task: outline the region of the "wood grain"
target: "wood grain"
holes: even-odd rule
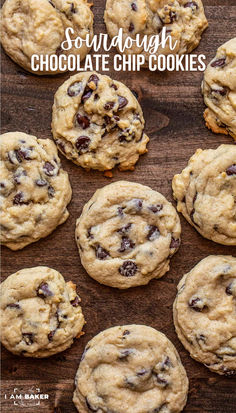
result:
[[[204,366],[192,360],[177,338],[172,321],[172,306],[176,291],[176,286],[180,278],[200,260],[210,254],[235,254],[235,248],[218,245],[201,237],[181,216],[182,230],[182,244],[180,250],[172,259],[170,272],[161,279],[153,281],[147,286],[121,291],[100,285],[89,277],[81,266],[74,238],[75,221],[81,212],[83,205],[92,195],[96,189],[113,181],[123,179],[140,182],[160,191],[172,202],[171,181],[174,174],[180,172],[197,148],[215,148],[222,143],[233,143],[231,138],[221,135],[215,135],[205,128],[202,115],[204,106],[200,90],[202,72],[173,72],[159,73],[146,70],[133,73],[114,72],[111,67],[109,75],[123,82],[129,87],[137,92],[146,120],[146,133],[150,136],[149,151],[147,155],[142,156],[134,172],[120,172],[116,169],[112,181],[105,178],[102,173],[93,171],[87,172],[62,157],[62,165],[68,171],[73,190],[73,199],[69,206],[70,216],[68,220],[48,237],[17,252],[13,252],[5,248],[2,249],[2,279],[21,268],[44,265],[54,268],[63,274],[66,280],[73,280],[77,285],[87,323],[85,327],[85,335],[68,350],[48,359],[37,360],[14,356],[3,348],[2,353],[2,412],[18,412],[37,413],[43,411],[50,413],[71,413],[76,411],[71,399],[74,387],[74,378],[84,346],[98,332],[114,325],[134,323],[147,324],[165,333],[178,349],[190,380],[190,392],[184,413],[233,413],[236,408],[236,379],[221,377],[208,371]],[[27,73],[15,64],[2,51],[2,133],[17,130],[27,132],[40,137],[50,138],[51,109],[55,91],[70,74],[51,77],[47,76],[39,77]],[[208,61],[213,57],[218,46],[236,35],[236,7],[235,0],[205,0],[204,3],[209,25],[196,52],[205,54]],[[26,407],[14,406],[12,402],[4,399],[4,394],[10,395],[16,387],[26,392],[33,386],[39,386],[42,392],[49,393],[49,400],[43,401],[39,407]],[[102,17],[106,0],[96,0],[93,9],[95,16],[95,33],[106,32]]]

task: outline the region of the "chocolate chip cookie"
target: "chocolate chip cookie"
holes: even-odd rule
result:
[[[47,357],[62,351],[71,346],[75,337],[79,337],[84,324],[84,319],[80,305],[80,299],[76,292],[76,286],[70,281],[66,283],[62,275],[57,271],[47,267],[38,267],[23,269],[9,276],[0,286],[1,304],[1,330],[2,334],[1,339],[3,345],[10,351],[15,354],[30,357]]]
[[[204,79],[202,83],[202,91],[205,103],[208,107],[203,114],[206,122],[206,126],[214,132],[216,133],[229,134],[236,140],[236,37],[235,37],[218,48],[216,55],[212,61],[208,65],[204,75]]]
[[[67,56],[70,54],[79,55],[81,60],[85,58],[86,55],[89,51],[88,47],[84,44],[78,49],[73,46],[71,49],[66,51],[61,48],[61,44],[65,39],[65,31],[68,27],[73,28],[75,34],[70,34],[70,38],[74,39],[79,36],[84,40],[88,34],[91,41],[93,34],[93,14],[90,9],[91,5],[85,0],[6,0],[2,8],[1,15],[1,42],[6,52],[11,58],[14,61],[28,71],[32,71],[31,66],[31,58],[33,54],[45,56],[49,55],[58,55],[63,54]],[[50,71],[45,69],[42,71],[32,72],[39,75],[48,74],[54,74],[60,72]],[[67,63],[63,61],[63,65]]]
[[[198,149],[190,159],[187,167],[183,170],[181,174],[175,175],[172,183],[174,196],[177,201],[177,210],[182,213],[189,223],[204,237],[218,243],[226,245],[236,245],[236,205],[235,201],[236,197],[236,145],[222,145],[215,149],[204,150]]]
[[[50,234],[56,227],[64,222],[69,216],[67,205],[70,201],[72,192],[67,172],[62,169],[55,144],[50,139],[37,139],[36,137],[19,132],[11,132],[0,135],[0,199],[1,215],[0,219],[1,231],[1,243],[13,250],[17,250]]]
[[[87,344],[76,375],[75,383],[76,387],[73,399],[76,407],[80,413],[94,412],[131,413],[177,413],[182,411],[187,400],[188,384],[187,376],[176,349],[164,334],[150,327],[143,325],[127,325],[110,328],[98,334]]]
[[[140,155],[147,152],[146,146],[149,140],[147,136],[143,133],[144,125],[143,113],[137,100],[130,90],[121,82],[113,81],[110,77],[93,72],[83,72],[70,77],[56,92],[53,108],[52,131],[55,141],[60,151],[69,159],[78,165],[87,168],[97,169],[102,171],[111,169],[118,165],[121,170],[133,169]]]
[[[197,264],[189,273],[185,274],[178,286],[178,293],[174,305],[174,320],[176,331],[180,340],[184,346],[190,353],[191,357],[206,365],[211,371],[229,376],[236,374],[236,319],[235,315],[236,309],[236,258],[229,256],[209,256]]]
[[[176,47],[171,51],[169,40],[166,43],[165,47],[160,47],[156,53],[157,55],[162,54],[182,54],[189,53],[198,46],[202,33],[208,25],[201,0],[190,1],[184,0],[136,0],[132,1],[126,0],[121,0],[115,1],[111,0],[107,0],[104,18],[109,36],[112,38],[118,35],[119,29],[123,28],[123,41],[128,37],[136,39],[136,35],[140,35],[140,42],[146,35],[149,42],[152,40],[152,36],[159,34],[161,37],[163,28],[166,28],[166,35],[171,36],[173,48],[176,41]],[[125,53],[137,54],[142,53],[147,61],[151,52],[145,52],[143,45],[139,47],[135,42],[130,49],[126,49]]]
[[[151,279],[162,277],[169,269],[170,258],[179,249],[181,228],[179,218],[174,207],[168,202],[164,196],[148,187],[140,184],[126,181],[118,181],[97,190],[88,203],[84,206],[83,211],[76,224],[76,239],[82,264],[90,276],[102,284],[122,289],[147,284]]]

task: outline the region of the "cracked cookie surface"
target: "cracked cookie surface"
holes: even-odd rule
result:
[[[66,283],[64,279],[60,273],[50,268],[41,266],[32,268],[23,269],[9,276],[2,282],[0,287],[1,305],[1,340],[3,345],[10,351],[15,354],[30,357],[47,357],[62,351],[71,346],[74,338],[80,336],[84,323],[84,319],[80,305],[80,299],[76,292],[76,286],[71,281]]]
[[[147,284],[151,279],[163,276],[169,269],[170,258],[178,249],[180,245],[180,237],[181,229],[179,217],[174,207],[163,195],[146,186],[136,183],[125,181],[118,181],[97,190],[90,200],[84,207],[81,215],[76,222],[76,239],[82,264],[90,276],[102,284],[122,289]]]
[[[216,133],[229,134],[236,140],[236,36],[218,48],[216,55],[212,61],[209,64],[204,74],[204,79],[202,83],[202,91],[204,98],[204,102],[209,107],[205,110],[204,115],[207,127]]]
[[[0,219],[1,231],[1,244],[5,245],[13,250],[21,249],[27,245],[49,235],[56,227],[66,221],[69,215],[67,206],[70,201],[72,192],[67,172],[62,169],[55,144],[50,139],[38,139],[34,136],[19,132],[10,132],[0,135],[0,148],[1,152],[0,171],[0,201],[1,215]]]
[[[119,29],[123,28],[123,41],[129,36],[133,38],[139,33],[141,40],[145,34],[150,42],[152,35],[160,34],[165,26],[166,34],[172,38],[172,45],[174,46],[176,41],[176,47],[172,51],[168,40],[164,48],[160,47],[156,53],[157,55],[162,54],[181,54],[190,53],[199,44],[202,33],[208,25],[201,0],[190,1],[184,0],[134,0],[133,2],[128,0],[121,0],[115,1],[111,0],[107,0],[104,18],[109,36],[112,38],[118,35]],[[124,51],[128,54],[135,54],[142,53],[148,61],[149,53],[144,51],[144,48],[133,44],[131,48]]]
[[[178,288],[178,293],[174,305],[174,320],[176,331],[180,340],[184,346],[190,353],[191,357],[206,365],[211,371],[229,376],[236,374],[236,320],[235,316],[236,308],[236,258],[229,256],[209,256],[198,263],[189,273],[185,274],[179,283]]]
[[[182,411],[187,399],[188,381],[184,367],[175,348],[165,335],[150,327],[143,325],[126,325],[110,328],[98,334],[87,344],[77,372],[75,381],[76,387],[73,400],[80,413],[94,412],[131,413],[177,413]]]
[[[89,3],[85,0],[6,0],[1,11],[1,42],[6,52],[14,61],[25,69],[31,72],[31,58],[33,54],[45,56],[55,54],[59,56],[62,52],[65,56],[71,54],[80,55],[80,60],[84,59],[89,50],[84,43],[80,49],[76,49],[74,46],[69,50],[62,50],[61,44],[65,39],[65,30],[69,27],[73,27],[74,35],[70,34],[71,40],[79,36],[84,40],[88,34],[92,40],[93,34],[93,13],[91,12]],[[34,74],[54,74],[59,72],[52,71],[44,69],[44,71],[33,71]]]
[[[220,145],[216,150],[211,149],[205,150],[198,149],[190,159],[187,167],[183,170],[181,174],[175,175],[172,184],[174,197],[177,201],[177,210],[182,213],[187,220],[202,236],[215,242],[225,245],[236,245],[236,145]]]
[[[95,72],[83,72],[71,77],[59,87],[55,95],[52,120],[52,133],[59,150],[69,159],[79,166],[101,170],[109,170],[118,165],[120,170],[133,169],[140,155],[147,152],[146,146],[149,140],[143,132],[144,122],[142,110],[137,100],[132,93],[123,83],[113,80],[109,77]]]

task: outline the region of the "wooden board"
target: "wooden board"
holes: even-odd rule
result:
[[[181,277],[200,260],[210,254],[235,254],[235,248],[218,245],[201,237],[181,216],[182,230],[182,243],[179,252],[173,257],[169,273],[159,280],[154,280],[147,286],[121,291],[100,285],[89,277],[81,266],[74,238],[75,221],[81,212],[83,205],[92,195],[96,189],[113,181],[123,179],[140,182],[161,192],[172,202],[171,181],[174,174],[180,172],[197,148],[215,148],[222,143],[233,143],[232,138],[221,135],[215,135],[206,129],[202,116],[204,105],[200,90],[202,72],[173,72],[159,73],[146,70],[134,73],[128,72],[124,73],[114,72],[111,67],[110,75],[137,92],[146,120],[146,131],[150,138],[148,155],[142,156],[134,172],[120,172],[116,170],[112,181],[105,178],[102,173],[93,171],[87,172],[61,157],[63,166],[68,172],[73,189],[73,199],[69,206],[70,216],[68,220],[48,237],[17,252],[2,248],[2,268],[3,280],[12,273],[22,268],[43,265],[55,268],[63,274],[66,280],[72,280],[77,284],[87,322],[85,329],[86,334],[67,351],[47,359],[37,360],[14,356],[4,349],[2,351],[2,412],[23,412],[29,413],[52,412],[71,413],[76,411],[71,399],[74,387],[74,378],[83,349],[88,340],[102,330],[115,325],[132,323],[147,324],[165,333],[178,349],[190,380],[190,388],[187,405],[184,412],[189,413],[197,412],[232,413],[236,408],[236,380],[232,378],[225,378],[209,372],[203,365],[192,360],[176,336],[172,320],[172,306],[176,291],[176,286]],[[2,132],[17,130],[30,133],[40,137],[50,138],[51,109],[55,91],[69,75],[38,77],[27,73],[2,53]],[[235,0],[204,0],[205,10],[209,23],[209,27],[203,36],[196,53],[207,54],[207,62],[213,57],[218,46],[236,35],[236,7]],[[49,400],[43,401],[39,407],[26,407],[14,406],[13,402],[5,399],[4,394],[10,395],[15,388],[27,392],[33,386],[39,387],[43,393],[49,393]],[[95,33],[104,32],[103,15],[105,0],[96,0],[93,9],[95,16]]]

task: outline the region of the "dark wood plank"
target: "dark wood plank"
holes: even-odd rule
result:
[[[139,182],[148,185],[161,192],[172,202],[171,182],[173,175],[181,171],[188,159],[198,147],[207,148],[215,148],[222,143],[232,143],[232,139],[226,136],[213,134],[205,128],[202,116],[204,105],[200,90],[203,73],[187,72],[152,73],[147,70],[134,73],[124,73],[116,72],[111,68],[109,75],[121,81],[137,92],[146,120],[146,132],[150,136],[149,153],[141,158],[134,172],[123,172],[115,171],[112,180],[105,178],[102,173],[93,171],[87,172],[62,158],[63,167],[68,171],[73,189],[73,198],[69,207],[70,215],[69,220],[48,237],[17,252],[2,248],[2,279],[21,268],[41,265],[47,265],[60,271],[67,280],[72,280],[77,284],[87,322],[84,330],[86,334],[67,351],[47,359],[37,360],[17,357],[2,349],[2,412],[20,412],[37,413],[42,411],[58,413],[71,413],[76,411],[71,400],[74,386],[74,377],[84,347],[88,340],[103,329],[120,324],[136,323],[147,324],[160,330],[168,336],[178,349],[190,380],[190,388],[188,402],[184,412],[189,413],[233,413],[236,404],[235,379],[221,377],[208,371],[204,366],[192,360],[177,338],[172,321],[172,306],[179,279],[201,259],[210,254],[235,254],[235,248],[218,245],[201,237],[181,216],[182,230],[182,244],[180,250],[172,260],[171,269],[162,279],[153,281],[148,286],[135,288],[127,291],[120,291],[100,285],[87,276],[80,263],[74,238],[75,220],[79,215],[85,202],[89,199],[96,189],[112,181],[123,179]],[[52,77],[47,76],[39,77],[27,73],[15,64],[2,51],[2,132],[18,130],[28,132],[40,137],[50,137],[51,108],[55,91],[64,80],[68,78],[69,74]],[[235,0],[226,0],[219,5],[219,0],[204,0],[209,25],[196,52],[206,54],[208,61],[213,57],[218,46],[236,35],[236,9]],[[40,406],[34,407],[15,406],[3,396],[9,396],[16,387],[19,391],[28,392],[32,386],[38,386],[42,393],[49,393],[49,400],[42,401]],[[106,0],[97,0],[93,8],[95,16],[95,33],[106,32],[102,17]]]

